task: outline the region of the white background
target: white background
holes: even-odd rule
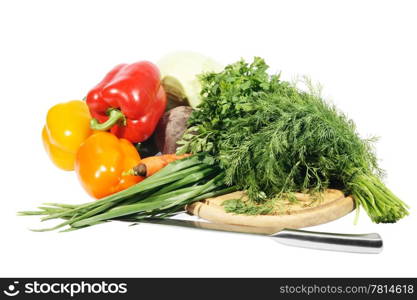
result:
[[[415,209],[416,163],[416,117],[417,48],[416,43],[417,11],[413,1],[182,1],[0,1],[0,69],[1,125],[0,276],[417,276],[416,237],[417,213]],[[354,233],[377,232],[384,237],[385,249],[381,255],[365,255],[325,252],[287,247],[264,238],[150,225],[130,227],[121,223],[111,223],[72,233],[32,233],[28,229],[52,224],[40,224],[37,218],[16,217],[16,211],[32,209],[44,202],[65,202],[78,203],[90,200],[80,186],[74,173],[61,171],[54,167],[44,152],[41,141],[41,131],[48,108],[56,103],[81,98],[117,63],[145,60],[157,61],[163,54],[180,49],[199,51],[227,64],[244,57],[263,56],[275,72],[282,71],[284,78],[290,79],[297,75],[306,74],[323,84],[325,96],[353,118],[363,136],[376,135],[382,137],[376,147],[382,166],[387,171],[386,184],[401,198],[412,206],[411,216],[394,225],[374,225],[362,214],[358,225],[353,225],[353,213],[333,223],[316,226],[314,230]]]

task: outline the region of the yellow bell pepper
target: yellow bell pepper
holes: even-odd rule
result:
[[[91,118],[88,107],[84,101],[78,100],[74,100],[64,103],[58,104],[52,107],[48,112],[46,120],[46,124],[43,129],[42,134],[43,143],[46,151],[54,164],[61,169],[70,171],[74,170],[75,158],[77,151],[82,142],[90,136],[92,132],[90,128],[90,122]]]

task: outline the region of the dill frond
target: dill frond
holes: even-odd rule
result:
[[[269,76],[267,72],[268,67],[261,58],[255,58],[251,64],[241,61],[226,67],[223,72],[201,75],[203,101],[190,118],[189,125],[194,134],[187,134],[181,143],[181,151],[195,153],[204,151],[213,156],[216,162],[224,171],[227,184],[246,190],[250,200],[257,204],[264,203],[266,208],[268,200],[286,193],[308,190],[313,193],[322,191],[329,187],[342,189],[347,194],[352,194],[357,202],[361,204],[374,222],[390,222],[398,220],[408,213],[405,204],[383,185],[381,179],[383,172],[378,166],[373,144],[376,138],[362,139],[356,129],[354,122],[334,106],[322,99],[320,86],[314,86],[309,78],[302,78],[306,90],[301,90],[291,83],[280,80],[279,75]],[[244,206],[234,203],[236,211],[257,211],[248,204]]]

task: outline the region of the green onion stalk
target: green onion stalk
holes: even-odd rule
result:
[[[187,204],[204,199],[221,195],[235,191],[236,187],[229,187],[225,185],[223,172],[213,164],[213,160],[203,154],[198,154],[173,162],[158,172],[133,186],[129,188],[96,201],[78,205],[74,205],[55,203],[46,203],[36,211],[22,211],[17,214],[24,216],[40,215],[43,221],[55,219],[63,219],[63,222],[53,227],[33,230],[40,232],[61,229],[66,232],[99,224],[111,220],[139,221],[148,218],[164,218],[182,211]]]

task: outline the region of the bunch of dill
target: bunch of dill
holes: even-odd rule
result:
[[[268,67],[262,58],[255,58],[251,65],[242,60],[226,67],[223,72],[205,74],[201,76],[203,102],[191,116],[188,129],[182,140],[179,152],[199,153],[203,151],[213,156],[226,175],[227,183],[247,191],[250,199],[259,203],[286,193],[301,191],[320,191],[329,187],[342,189],[347,194],[352,194],[357,204],[362,206],[374,222],[395,222],[408,214],[406,205],[391,192],[381,181],[382,171],[378,168],[377,159],[372,149],[372,140],[361,139],[356,131],[355,124],[333,106],[326,103],[314,89],[305,92],[296,88],[293,84],[280,80],[279,75],[270,76],[267,72]]]

